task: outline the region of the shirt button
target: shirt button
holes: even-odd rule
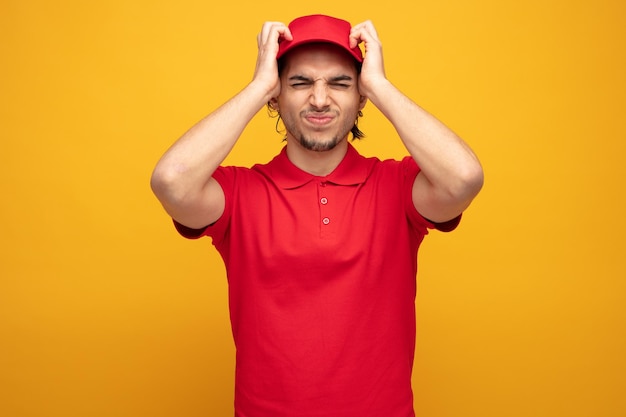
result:
[[[327,198],[321,198],[320,202],[324,205],[328,203],[328,202]]]
[[[324,225],[328,225],[330,223],[330,219],[328,217],[324,217],[322,221]]]

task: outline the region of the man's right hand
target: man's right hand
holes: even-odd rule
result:
[[[253,80],[242,90],[232,98],[197,123],[170,147],[157,164],[152,175],[151,184],[155,194],[171,217],[183,225],[195,229],[202,228],[218,220],[225,210],[225,195],[220,185],[212,176],[215,171],[225,159],[249,122],[264,105],[280,94],[280,82],[276,57],[281,39],[291,40],[292,36],[287,26],[279,22],[266,22],[258,36],[258,56]]]
[[[293,40],[292,35],[288,27],[284,24],[280,22],[264,22],[261,32],[257,35],[258,55],[253,80],[253,82],[257,82],[266,87],[270,98],[276,98],[280,93],[280,81],[278,75],[278,69],[276,57],[279,49],[279,43],[283,40]]]

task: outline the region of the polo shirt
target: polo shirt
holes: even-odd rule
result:
[[[415,343],[415,303],[418,248],[428,230],[437,226],[421,216],[413,206],[411,189],[419,168],[410,156],[398,161],[362,157],[350,143],[346,156],[333,172],[326,176],[315,176],[301,170],[291,163],[284,148],[271,162],[251,167],[221,167],[213,174],[225,193],[225,211],[216,223],[199,232],[177,224],[180,233],[189,238],[209,236],[225,262],[228,279],[230,316],[236,354],[235,415],[241,417],[414,417],[411,380]],[[458,218],[441,230],[449,231],[458,225]]]

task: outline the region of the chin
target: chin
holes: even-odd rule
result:
[[[343,136],[339,135],[333,136],[329,138],[327,136],[323,138],[318,138],[301,134],[300,134],[297,141],[302,147],[308,150],[319,152],[329,151],[333,149],[343,141],[348,136],[346,135]]]
[[[299,140],[300,145],[304,148],[308,150],[319,152],[329,151],[335,148],[340,142],[337,138],[333,138],[329,140],[312,140],[303,136],[301,136]]]

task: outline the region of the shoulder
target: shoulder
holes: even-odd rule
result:
[[[404,178],[410,181],[414,180],[421,170],[415,161],[411,156],[407,156],[397,159],[390,159],[366,158],[370,162],[371,170],[375,175],[392,176],[399,178]]]

